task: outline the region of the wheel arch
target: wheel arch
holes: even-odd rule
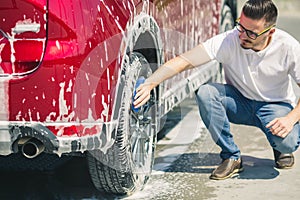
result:
[[[141,13],[134,17],[132,21],[129,21],[126,29],[125,36],[123,37],[120,49],[120,57],[122,58],[120,71],[118,75],[118,82],[116,91],[115,96],[115,102],[113,108],[112,114],[114,120],[118,119],[118,113],[122,99],[122,93],[125,82],[124,78],[122,78],[122,72],[126,71],[127,65],[126,55],[129,55],[133,52],[138,52],[142,54],[146,59],[149,63],[152,71],[154,72],[164,61],[163,48],[159,27],[157,23],[153,17],[145,13]]]
[[[155,40],[149,31],[146,32],[141,34],[137,40],[135,45],[134,46],[133,51],[141,53],[147,60],[150,64],[152,71],[155,71],[162,62],[158,52],[159,48]],[[146,49],[145,47],[146,44]]]
[[[221,33],[229,30],[233,28],[234,28],[236,16],[237,16],[237,1],[235,0],[223,0],[221,9],[220,16],[219,33]],[[218,71],[216,75],[212,77],[211,81],[225,83],[225,76],[223,68],[222,63],[220,63]]]
[[[237,7],[237,0],[224,0],[223,2],[222,9],[226,4],[231,10],[231,14],[232,12],[233,19],[237,19],[238,14]]]

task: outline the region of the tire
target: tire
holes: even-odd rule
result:
[[[223,32],[233,29],[235,25],[231,9],[230,8],[228,5],[224,5],[222,10],[221,19],[220,28],[220,32]]]
[[[131,109],[133,92],[137,79],[143,76],[145,79],[152,74],[151,69],[149,64],[143,55],[139,53],[134,52],[125,58],[127,65],[122,72],[125,81],[120,84],[124,84],[124,88],[123,92],[119,118],[119,125],[116,134],[116,140],[113,146],[105,153],[99,150],[89,151],[87,154],[87,159],[91,178],[95,186],[98,190],[121,195],[128,195],[137,190],[142,189],[149,178],[152,170],[154,158],[154,154],[156,142],[156,134],[157,118],[156,120],[157,106],[152,102],[157,98],[155,91],[152,92],[150,101],[137,114]]]
[[[234,19],[232,13],[232,12],[229,6],[225,4],[223,7],[221,14],[220,32],[220,33],[225,32],[234,28]],[[214,76],[213,82],[224,83],[225,83],[225,77],[224,70],[222,64],[219,65],[219,70],[215,77]]]

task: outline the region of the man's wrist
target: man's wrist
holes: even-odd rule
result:
[[[151,88],[152,89],[156,87],[159,83],[148,79],[146,79],[144,83],[144,85],[149,85]]]

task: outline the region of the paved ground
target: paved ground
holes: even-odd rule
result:
[[[260,130],[248,128],[241,126],[242,127],[235,126],[234,128],[236,133],[235,137],[238,144],[242,151],[245,171],[236,179],[232,179],[223,181],[209,181],[207,186],[215,188],[214,193],[215,197],[208,199],[252,199],[269,199],[277,200],[287,199],[285,200],[299,199],[300,191],[299,192],[300,174],[300,153],[298,150],[295,154],[297,163],[293,169],[289,170],[279,170],[273,167],[274,166],[273,155],[269,146]]]

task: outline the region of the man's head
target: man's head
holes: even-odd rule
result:
[[[272,0],[248,0],[243,7],[242,11],[245,16],[254,20],[258,20],[265,19],[266,25],[265,23],[265,27],[272,26],[270,25],[276,24],[278,13],[278,11],[275,5]]]
[[[241,46],[244,48],[259,51],[263,49],[267,46],[271,39],[272,34],[275,32],[274,26],[275,26],[277,20],[278,12],[276,7],[272,0],[248,0],[243,7],[241,15],[237,23],[237,28],[240,32],[239,37],[241,41]]]

